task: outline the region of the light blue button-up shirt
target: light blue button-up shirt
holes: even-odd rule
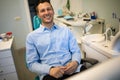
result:
[[[81,59],[81,55],[79,47],[75,38],[71,32],[69,28],[65,27],[61,27],[57,25],[54,24],[51,29],[49,29],[41,25],[40,26],[39,28],[32,32],[28,34],[26,41],[26,58],[27,66],[31,71],[36,73],[40,75],[50,74],[49,73],[49,71],[52,66],[65,66],[68,62],[72,61],[76,61],[80,64]],[[80,67],[77,67],[79,68],[75,71],[79,71],[80,69]]]

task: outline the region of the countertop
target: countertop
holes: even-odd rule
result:
[[[0,51],[10,49],[11,48],[14,37],[13,37],[7,41],[0,41]]]
[[[60,18],[59,19],[57,14],[56,16],[55,14],[54,19],[56,19],[64,23],[65,24],[70,25],[68,26],[81,27],[81,26],[84,27],[86,23],[86,21],[84,21],[81,19],[68,20],[64,19],[64,17]]]

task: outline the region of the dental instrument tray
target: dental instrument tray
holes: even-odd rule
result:
[[[57,18],[63,18],[64,16],[65,15],[61,15],[57,16]]]
[[[69,20],[73,20],[75,19],[71,16],[64,16],[64,19]]]

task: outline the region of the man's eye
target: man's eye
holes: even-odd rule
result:
[[[47,10],[49,11],[53,9],[49,8]]]
[[[52,9],[53,8],[49,8],[45,9],[39,10],[39,12],[51,11]]]
[[[46,10],[40,10],[40,12],[44,12]]]

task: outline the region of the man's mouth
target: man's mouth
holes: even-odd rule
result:
[[[52,17],[49,15],[45,15],[44,18],[49,19]]]

